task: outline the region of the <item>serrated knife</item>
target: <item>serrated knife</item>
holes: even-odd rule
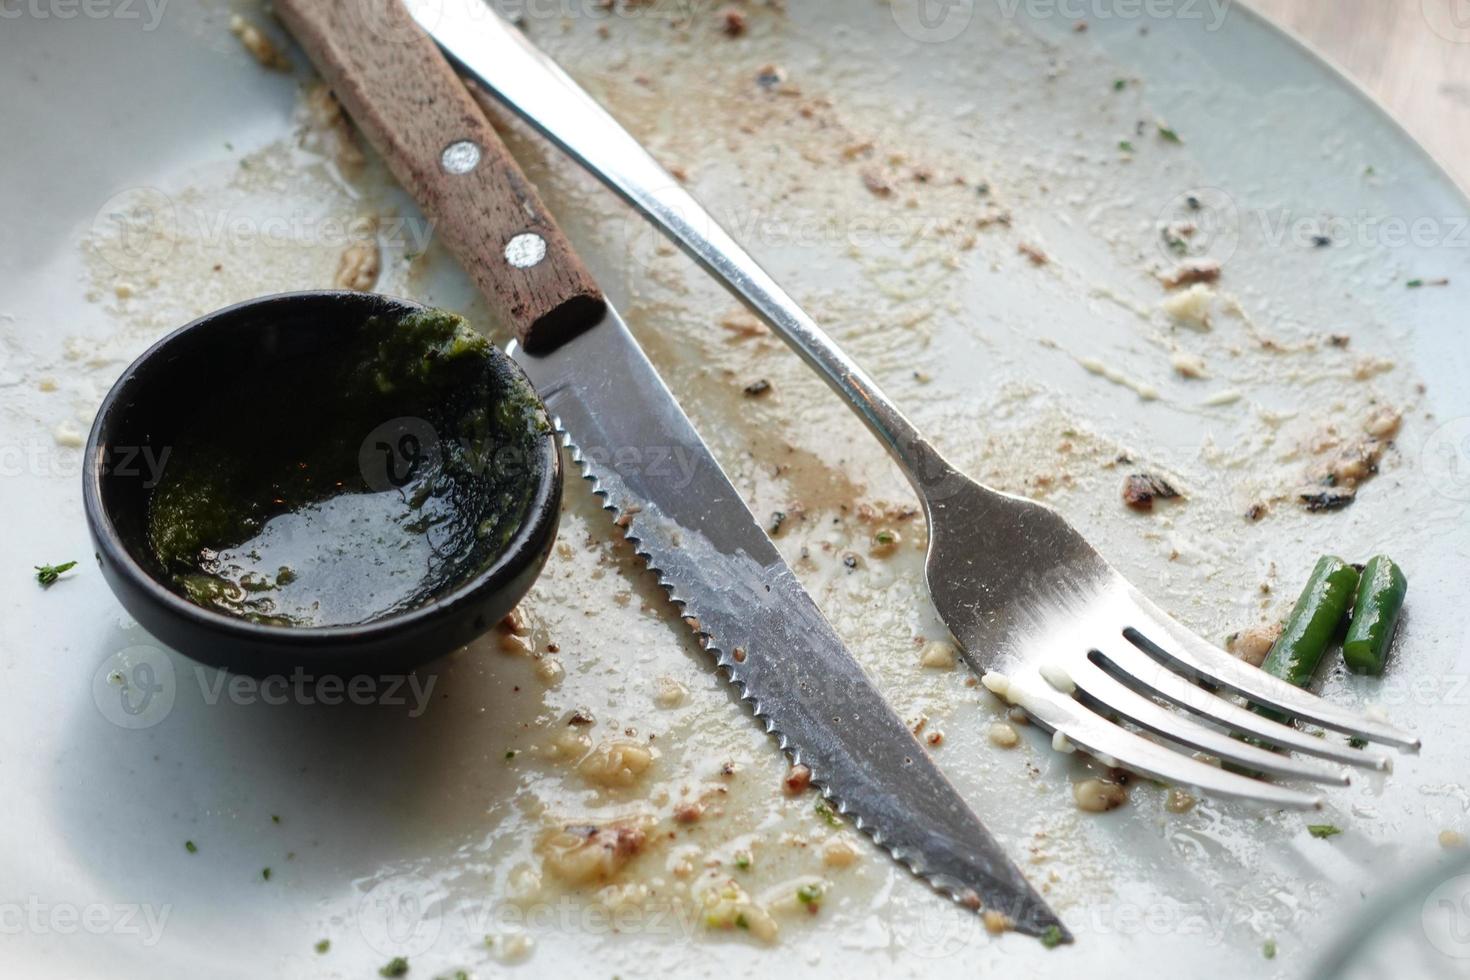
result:
[[[758,719],[796,763],[810,767],[813,782],[833,806],[905,866],[966,908],[1000,911],[1021,932],[1066,942],[1071,937],[866,676],[758,524],[618,314],[613,310],[447,61],[395,0],[277,0],[277,11],[395,175],[435,223],[435,235],[448,246],[519,339],[510,350],[544,399],[585,475]],[[487,23],[488,10],[457,26],[442,19],[455,13],[454,3],[435,8],[436,19],[451,33]]]

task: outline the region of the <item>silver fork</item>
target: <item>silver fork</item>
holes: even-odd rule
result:
[[[1054,509],[982,486],[952,467],[863,371],[633,138],[561,69],[508,23],[473,0],[405,0],[409,11],[464,71],[639,210],[756,312],[842,395],[899,463],[921,499],[929,529],[926,578],[936,608],[984,683],[1055,735],[1054,745],[1079,747],[1108,764],[1219,796],[1255,799],[1278,806],[1319,807],[1321,797],[1211,765],[1189,752],[1215,757],[1248,771],[1324,783],[1347,783],[1343,770],[1268,750],[1231,733],[1319,759],[1380,770],[1388,768],[1387,757],[1327,741],[1266,718],[1199,685],[1206,683],[1299,719],[1376,742],[1417,750],[1419,741],[1395,727],[1343,710],[1235,659],[1176,622],[1131,586]]]

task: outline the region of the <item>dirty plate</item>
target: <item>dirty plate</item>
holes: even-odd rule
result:
[[[920,580],[923,533],[902,480],[840,402],[715,286],[587,178],[517,128],[512,146],[788,559],[888,696],[1078,936],[1067,950],[989,934],[800,796],[782,793],[783,760],[731,699],[592,500],[569,489],[559,543],[518,624],[409,677],[230,679],[168,652],[126,618],[95,570],[82,517],[79,446],[99,399],[139,350],[196,314],[262,293],[374,278],[377,290],[460,311],[491,329],[466,281],[374,159],[361,160],[295,51],[259,9],[179,1],[66,10],[31,4],[0,35],[8,175],[0,185],[0,448],[7,530],[1,654],[11,703],[0,746],[6,796],[0,962],[14,976],[369,976],[403,955],[415,976],[596,966],[608,975],[804,968],[828,973],[969,976],[988,968],[1120,975],[1147,961],[1179,972],[1305,971],[1362,902],[1470,831],[1462,734],[1470,693],[1470,613],[1460,595],[1470,536],[1470,352],[1463,333],[1470,255],[1466,200],[1392,121],[1315,58],[1236,4],[954,4],[923,18],[910,3],[748,6],[742,25],[703,5],[527,8],[527,30],[679,174],[968,473],[1054,504],[1127,575],[1191,627],[1214,638],[1284,613],[1319,553],[1394,555],[1410,576],[1409,606],[1386,678],[1364,683],[1324,670],[1324,696],[1353,707],[1377,706],[1425,740],[1389,777],[1360,776],[1312,817],[1191,799],[1139,780],[1111,813],[1082,813],[1072,787],[1107,773],[1022,727],[1013,749],[990,741],[1006,711],[947,658]],[[1303,482],[1398,425],[1350,507],[1309,514],[1296,498]],[[1160,279],[1188,258],[1219,261],[1220,281],[1168,313]],[[1185,494],[1142,515],[1122,507],[1119,489],[1135,471],[1165,477]],[[279,41],[291,71],[263,67],[229,31],[235,13]],[[44,591],[32,565],[81,562]]]

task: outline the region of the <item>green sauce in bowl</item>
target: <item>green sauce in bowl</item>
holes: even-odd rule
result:
[[[534,390],[462,318],[439,310],[368,317],[358,328],[339,331],[340,343],[284,356],[267,372],[246,370],[180,411],[194,415],[179,426],[148,504],[146,541],[173,590],[200,606],[259,623],[300,627],[353,626],[419,607],[467,581],[496,560],[525,521],[535,492],[537,452],[550,426]]]

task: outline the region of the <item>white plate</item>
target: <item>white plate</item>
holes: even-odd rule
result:
[[[485,316],[460,274],[436,247],[411,266],[427,228],[373,166],[346,182],[301,119],[297,76],[262,71],[227,32],[228,9],[176,0],[163,6],[31,4],[0,33],[5,161],[0,190],[0,457],[5,513],[3,823],[0,967],[7,976],[369,976],[393,954],[409,954],[414,975],[589,968],[610,976],[792,970],[958,976],[1003,968],[1098,976],[1150,971],[1300,973],[1355,907],[1409,867],[1438,858],[1440,830],[1466,830],[1470,612],[1462,601],[1470,485],[1470,364],[1462,299],[1470,274],[1466,201],[1396,126],[1331,70],[1238,6],[1085,4],[1090,30],[1075,33],[1065,4],[952,5],[928,26],[885,4],[793,4],[787,15],[753,7],[747,36],[729,40],[701,5],[686,23],[639,8],[609,17],[588,2],[532,18],[529,31],[628,123],[875,374],[959,463],[1006,488],[1046,495],[1167,608],[1212,637],[1285,609],[1317,554],[1390,552],[1409,570],[1410,604],[1387,680],[1353,687],[1334,674],[1323,690],[1344,704],[1377,704],[1426,741],[1387,778],[1360,777],[1316,818],[1204,801],[1185,815],[1165,811],[1163,789],[1135,784],[1129,806],[1099,818],[1075,810],[1070,785],[1089,769],[1031,732],[1009,753],[984,739],[1002,712],[964,673],[919,669],[914,638],[940,635],[918,576],[921,529],[904,522],[900,557],[869,559],[858,503],[910,499],[860,425],[782,348],[714,325],[736,311],[719,288],[657,242],[609,196],[517,129],[513,146],[759,514],[806,505],[779,540],[804,580],[901,712],[945,733],[935,755],[1079,936],[1076,947],[1048,952],[1020,936],[994,940],[856,837],[857,867],[837,871],[818,856],[841,832],[777,790],[783,762],[724,691],[585,496],[570,488],[560,550],[527,605],[535,642],[567,675],[549,685],[532,657],[502,654],[495,636],[443,663],[422,706],[406,688],[395,705],[326,707],[243,687],[160,649],[123,614],[88,558],[75,442],[108,385],[147,342],[198,314],[252,294],[328,284],[355,216],[385,212],[383,289]],[[657,841],[626,872],[648,895],[573,894],[548,881],[527,898],[538,838],[552,823],[647,809],[665,830],[681,792],[729,791],[697,827]],[[1287,500],[1257,524],[1239,515],[1265,492],[1288,490],[1304,462],[1280,457],[1321,421],[1355,432],[1374,398],[1407,411],[1397,445],[1348,511],[1307,516]],[[1169,325],[1148,267],[1171,263],[1158,231],[1192,193],[1205,204],[1198,241],[1227,261],[1212,331]],[[754,894],[817,874],[830,884],[819,915],[781,914],[776,945],[707,929],[688,890],[716,859]],[[540,758],[575,706],[591,708],[593,742],[633,727],[659,751],[646,786],[600,793],[568,766]],[[1142,518],[1118,503],[1122,450],[1140,465],[1172,472],[1190,500]],[[142,716],[123,713],[108,674],[147,660],[162,691]],[[78,558],[82,566],[47,592],[28,580],[30,565]],[[1258,335],[1291,345],[1328,332],[1352,335],[1349,347],[1270,353]],[[1081,367],[1090,357],[1157,391],[1150,401]],[[1171,346],[1205,357],[1210,379],[1186,380],[1171,371]],[[980,229],[982,178],[1014,222]],[[754,78],[767,62],[785,68],[784,92],[762,92]],[[747,401],[738,390],[757,376],[771,379],[775,397]],[[688,689],[682,706],[659,706],[659,677]],[[894,182],[887,198],[863,187],[865,169]],[[1313,840],[1307,822],[1340,824],[1340,837]],[[1015,251],[1025,241],[1052,258],[1037,268]],[[1185,143],[1160,138],[1154,118],[1166,118]],[[747,847],[757,856],[748,875],[730,864]],[[865,554],[853,573],[837,559],[848,548]],[[1334,247],[1310,244],[1324,221]]]

